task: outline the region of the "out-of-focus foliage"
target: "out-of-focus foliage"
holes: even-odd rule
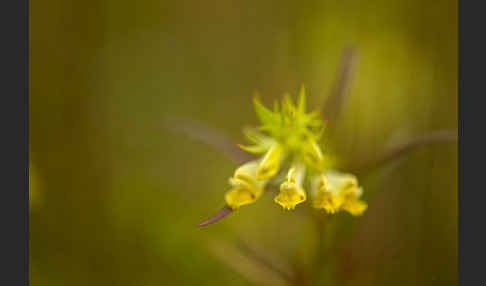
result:
[[[236,165],[221,153],[190,138],[163,129],[162,117],[176,115],[200,120],[228,134],[242,143],[241,127],[257,123],[250,101],[254,89],[260,89],[263,103],[268,105],[286,90],[296,94],[301,82],[306,83],[309,106],[321,105],[330,91],[342,48],[350,44],[359,50],[359,63],[354,72],[347,100],[338,121],[340,127],[332,134],[340,144],[329,148],[358,162],[377,155],[389,144],[433,130],[457,128],[457,1],[383,1],[133,1],[95,0],[79,1],[48,0],[31,2],[30,37],[30,122],[31,158],[41,190],[33,181],[31,192],[41,194],[41,206],[31,211],[30,230],[31,284],[38,285],[279,285],[290,283],[316,285],[332,282],[345,285],[457,285],[457,146],[453,143],[439,144],[415,149],[398,160],[359,177],[369,209],[358,220],[343,212],[330,218],[323,213],[311,213],[319,220],[328,220],[325,233],[306,214],[308,205],[289,213],[273,202],[273,196],[264,195],[254,204],[202,230],[195,225],[224,204],[223,195]],[[326,257],[315,251],[317,244],[330,251]],[[270,261],[280,271],[275,271],[254,256]],[[339,237],[339,243],[329,243],[334,235]]]

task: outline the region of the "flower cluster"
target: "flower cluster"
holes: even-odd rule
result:
[[[360,215],[366,210],[367,206],[360,198],[362,191],[355,176],[330,169],[326,163],[327,157],[323,155],[319,142],[323,134],[325,126],[317,110],[306,114],[306,101],[305,90],[302,85],[297,104],[293,103],[289,95],[285,95],[281,103],[276,101],[272,110],[262,105],[256,95],[254,99],[255,110],[261,125],[257,128],[248,128],[243,131],[250,142],[249,146],[238,145],[244,150],[251,153],[262,155],[259,159],[248,162],[239,167],[229,181],[231,188],[225,195],[227,206],[234,210],[244,205],[253,203],[261,196],[268,185],[279,185],[279,193],[273,200],[285,209],[292,210],[299,204],[307,200],[307,193],[312,197],[312,206],[319,209],[323,209],[330,214],[343,210],[355,215]]]

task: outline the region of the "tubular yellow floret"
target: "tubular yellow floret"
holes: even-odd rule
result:
[[[319,146],[316,142],[315,140],[307,140],[309,141],[305,143],[303,151],[303,156],[306,163],[312,166],[317,169],[318,169],[322,166],[323,156],[322,152]]]
[[[225,196],[225,198],[227,205],[231,207],[232,209],[236,209],[243,205],[251,204],[251,203],[255,202],[261,192],[257,190],[253,189],[249,189],[242,186],[236,186],[228,191]]]
[[[264,180],[273,177],[279,170],[280,166],[280,162],[282,158],[284,153],[283,149],[281,145],[276,142],[267,152],[264,156],[257,168],[256,172],[256,176],[257,180]]]
[[[285,209],[289,210],[294,209],[296,205],[305,201],[307,197],[305,192],[302,187],[302,183],[305,175],[305,166],[298,164],[300,165],[293,166],[289,171],[286,177],[286,181],[280,185],[280,193],[273,200],[280,205]]]
[[[357,178],[351,174],[345,174],[334,171],[329,171],[319,175],[317,179],[315,179],[313,189],[313,207],[320,209],[324,209],[327,213],[333,214],[341,210],[347,211],[355,216],[360,215],[366,210],[367,204],[359,199],[362,193],[362,188],[358,186]]]
[[[226,193],[225,198],[227,205],[233,209],[236,209],[243,205],[250,204],[254,202],[260,197],[263,192],[263,189],[266,182],[264,181],[256,181],[256,171],[258,164],[256,161],[252,161],[243,165],[236,170],[234,176],[230,179],[230,183],[233,187]]]

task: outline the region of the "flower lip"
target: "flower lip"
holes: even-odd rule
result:
[[[280,185],[280,193],[275,197],[274,201],[280,205],[285,209],[289,210],[294,209],[296,205],[305,201],[306,199],[306,194],[304,190],[301,186],[305,175],[305,166],[299,163],[295,163],[289,171],[286,177],[286,181]]]
[[[246,205],[254,202],[257,198],[257,193],[253,190],[247,188],[243,186],[237,186],[228,191],[225,197],[228,206],[232,208],[232,209],[236,209],[243,205]]]
[[[306,195],[303,189],[296,184],[291,182],[283,182],[280,187],[280,194],[275,197],[274,201],[280,205],[285,209],[289,210],[294,209],[296,205],[305,201],[306,199]]]

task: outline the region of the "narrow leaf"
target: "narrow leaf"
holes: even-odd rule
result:
[[[211,217],[204,221],[197,225],[200,227],[208,225],[217,221],[228,215],[233,211],[229,206],[225,205],[220,211]]]
[[[337,71],[337,76],[330,93],[322,109],[323,115],[329,120],[333,121],[337,118],[340,113],[348,91],[350,85],[350,81],[357,62],[357,53],[354,48],[350,47],[343,49],[340,64]]]
[[[240,164],[252,159],[251,155],[246,153],[237,147],[235,142],[234,142],[223,133],[206,125],[201,122],[187,118],[171,117],[166,117],[163,121],[165,128],[174,132],[182,133],[213,147],[222,152],[235,163]]]
[[[306,110],[306,93],[304,84],[302,84],[299,95],[298,111],[300,114],[304,114]]]
[[[400,142],[388,148],[380,155],[375,158],[366,161],[350,168],[356,173],[365,172],[369,172],[376,169],[401,157],[409,152],[426,145],[453,142],[457,142],[457,130],[451,130],[445,129],[443,130],[438,130]]]

